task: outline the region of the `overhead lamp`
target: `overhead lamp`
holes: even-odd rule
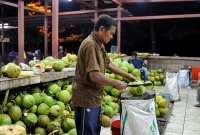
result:
[[[8,26],[10,24],[6,23],[3,23],[3,26]],[[2,27],[2,23],[1,22],[0,27]]]
[[[4,28],[5,29],[14,29],[19,27],[13,26],[9,26],[9,24],[7,23],[3,23],[3,27],[1,23],[0,25],[0,29]]]
[[[4,26],[3,29],[17,29],[19,27],[13,26]],[[0,29],[2,29],[2,26],[0,26]]]

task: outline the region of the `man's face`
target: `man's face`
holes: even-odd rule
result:
[[[131,56],[133,57],[131,58],[136,59],[136,56],[134,55]]]
[[[113,40],[113,35],[114,35],[116,31],[116,27],[114,26],[112,26],[109,30],[105,31],[107,30],[104,28],[102,30],[101,34],[102,38],[101,38],[103,43],[105,44],[109,43],[112,38]]]

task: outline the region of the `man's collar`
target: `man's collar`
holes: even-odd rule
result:
[[[100,41],[98,37],[95,33],[96,32],[92,32],[91,35],[97,43],[97,46],[101,48],[104,48],[104,44]]]

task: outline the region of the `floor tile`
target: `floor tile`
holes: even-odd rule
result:
[[[173,111],[180,111],[181,112],[186,110],[186,106],[182,105],[174,105],[173,107]]]
[[[184,130],[183,135],[200,135],[200,132],[196,131],[188,130]]]
[[[110,127],[105,127],[107,128],[103,127],[102,127],[100,135],[112,135],[112,132]]]
[[[168,123],[166,127],[165,132],[170,132],[180,134],[182,134],[183,130],[183,124],[169,123]]]
[[[200,123],[196,122],[186,121],[185,120],[184,129],[189,130],[194,130],[200,132]]]
[[[185,121],[196,122],[198,122],[200,125],[200,114],[198,115],[189,114],[185,116]]]
[[[183,117],[178,117],[180,116],[176,117],[178,116],[172,116],[174,115],[170,116],[169,121],[171,123],[182,124],[183,126],[185,118]]]
[[[181,134],[170,132],[165,132],[164,135],[183,135]]]
[[[186,114],[199,115],[200,115],[200,108],[195,107],[191,107],[191,108],[186,110]]]
[[[186,106],[187,104],[187,102],[182,100],[180,101],[178,101],[174,103],[174,106],[179,105]]]
[[[172,114],[170,115],[177,117],[185,117],[185,111],[173,110],[172,109]]]

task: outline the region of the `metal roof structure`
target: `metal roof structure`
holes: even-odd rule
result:
[[[110,15],[118,21],[118,27],[117,40],[118,51],[120,51],[120,46],[121,22],[124,21],[152,20],[159,19],[168,19],[191,18],[200,18],[200,0],[72,0],[70,3],[66,0],[12,0],[1,0],[0,3],[1,10],[0,13],[1,16],[0,21],[8,23],[13,26],[17,26],[21,32],[25,27],[43,25],[47,27],[47,25],[52,25],[54,31],[54,37],[57,37],[58,27],[64,25],[73,24],[77,24],[92,23],[96,19],[99,14],[105,13]],[[53,11],[50,13],[44,12],[33,8],[27,7],[27,3],[31,3],[29,2],[34,1],[42,3],[44,7],[50,6]],[[55,47],[51,49],[54,56],[58,55],[57,48],[58,47],[57,38],[51,40]],[[21,37],[18,44],[23,44],[24,37]],[[34,12],[35,14],[31,16],[27,12]],[[20,61],[23,61],[23,55],[20,56]],[[23,46],[22,48],[18,50],[23,50]]]
[[[98,0],[97,5],[98,6],[94,6],[95,0],[72,0],[71,2],[67,2],[67,0],[59,0],[59,25],[73,24],[80,23],[91,23],[95,17],[94,13],[98,13],[100,14],[105,13],[110,15],[118,20],[125,21],[136,20],[163,19],[186,18],[193,18],[200,17],[200,0]],[[4,5],[4,12],[1,19],[4,22],[6,22],[16,27],[18,23],[17,14],[18,3],[16,3],[16,0],[0,0],[0,6]],[[37,25],[44,25],[44,15],[48,16],[49,23],[52,23],[52,18],[51,14],[46,14],[36,10],[29,8],[25,6],[25,13],[29,11],[34,11],[38,13],[32,16],[25,15],[24,22],[25,27]],[[51,5],[53,0],[40,0],[43,1],[47,1]],[[120,19],[118,18],[117,13],[119,10],[121,13]],[[84,6],[86,8],[83,10],[80,5]],[[24,0],[26,4],[29,0]],[[12,16],[9,12],[13,12]]]

